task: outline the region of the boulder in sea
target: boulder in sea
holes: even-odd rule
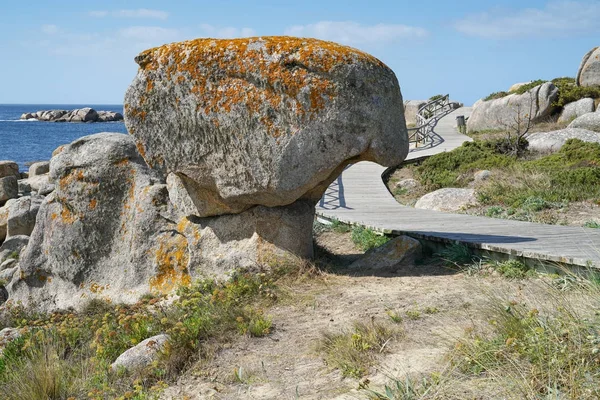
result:
[[[585,98],[565,105],[558,120],[559,123],[569,123],[577,118],[586,114],[591,113],[595,111],[595,103],[594,99],[590,98]]]
[[[442,188],[421,197],[415,204],[415,208],[448,212],[453,212],[460,211],[478,204],[476,194],[474,189],[458,188]]]
[[[580,65],[576,80],[577,85],[580,86],[587,87],[600,86],[600,47],[595,47],[585,54]]]
[[[478,102],[474,108],[467,122],[467,131],[474,132],[488,130],[510,130],[515,128],[516,121],[520,120],[521,124],[525,124],[529,121],[533,123],[541,122],[546,118],[551,115],[555,108],[553,104],[556,100],[558,96],[558,88],[548,81],[529,90],[522,94],[513,93],[498,99]]]
[[[124,118],[122,114],[117,112],[105,111],[98,111],[98,118],[96,122],[111,122],[122,121]]]

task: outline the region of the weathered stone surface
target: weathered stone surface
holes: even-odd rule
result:
[[[583,58],[579,68],[576,80],[578,86],[590,87],[593,86],[600,86],[600,47],[595,47],[587,53]]]
[[[7,232],[8,212],[8,207],[9,206],[5,205],[1,207],[0,208],[0,242],[3,241],[6,237]]]
[[[474,189],[450,188],[443,188],[427,194],[420,198],[415,205],[415,208],[421,209],[425,209],[449,212],[461,211],[467,208],[478,204]]]
[[[49,173],[49,161],[40,161],[42,162],[37,162],[30,165],[29,170],[29,178],[40,175]]]
[[[103,111],[98,111],[98,118],[96,122],[111,122],[122,121],[124,118],[122,114],[117,112]]]
[[[19,192],[24,193],[31,192],[35,192],[39,194],[40,190],[52,184],[49,181],[49,174],[45,174],[41,175],[36,175],[19,181]],[[24,190],[28,188],[30,190]]]
[[[0,263],[1,263],[10,258],[16,258],[13,256],[18,256],[23,248],[25,248],[29,242],[29,236],[20,235],[7,238],[0,246]]]
[[[595,103],[594,99],[589,98],[585,98],[565,105],[558,120],[559,123],[568,123],[579,117],[585,114],[595,112]]]
[[[123,116],[121,113],[109,111],[97,111],[87,106],[86,108],[70,110],[43,110],[31,113],[25,113],[21,115],[20,119],[25,120],[32,119],[36,119],[40,121],[59,122],[104,122],[123,121]]]
[[[596,132],[600,132],[600,112],[595,112],[593,113],[589,113],[581,116],[572,121],[567,128],[577,128],[584,129]]]
[[[18,262],[17,259],[13,258],[9,258],[0,263],[0,271],[14,267],[17,263]]]
[[[362,257],[350,265],[348,269],[355,270],[390,270],[397,269],[403,265],[409,265],[414,262],[417,257],[421,255],[421,245],[419,241],[408,236],[400,236],[393,239],[381,246],[370,250]]]
[[[508,91],[510,93],[515,92],[520,88],[532,82],[530,81],[526,82],[516,83],[511,86]]]
[[[136,139],[140,152],[150,166],[165,173],[175,173],[180,177],[201,217],[237,213],[258,205],[273,207],[291,204],[300,199],[317,202],[326,188],[350,161],[369,160],[390,166],[399,164],[407,154],[408,144],[400,90],[395,74],[376,58],[351,48],[317,40],[286,37],[264,37],[232,40],[200,39],[167,45],[143,52],[135,60],[141,66],[125,97],[125,121],[129,131]]]
[[[34,228],[38,211],[43,200],[42,196],[23,196],[10,203],[8,207],[7,237],[22,235],[30,236]]]
[[[490,130],[510,129],[516,125],[515,120],[520,119],[522,123],[526,123],[531,115],[531,122],[536,123],[542,121],[552,113],[555,107],[551,104],[557,99],[558,93],[558,88],[549,82],[535,87],[523,94],[511,94],[499,99],[479,102],[474,108],[467,122],[467,131],[472,132]]]
[[[405,120],[407,125],[416,125],[417,123],[416,116],[419,109],[428,102],[425,100],[410,100],[404,102],[404,112]]]
[[[16,177],[12,176],[7,176],[0,179],[0,204],[2,204],[8,200],[18,197],[18,181]]]
[[[418,180],[412,179],[405,179],[398,181],[395,187],[397,188],[395,189],[403,189],[409,192],[413,191],[418,188],[422,186],[421,185]]]
[[[193,201],[190,197],[181,179],[175,173],[170,173],[167,177],[166,184],[167,182],[167,189],[169,193],[169,198],[172,204],[175,208],[177,212],[184,216],[197,216],[198,213],[195,205]]]
[[[18,265],[14,265],[12,266],[4,269],[0,269],[0,281],[6,282],[10,282],[18,271]],[[7,293],[6,299],[8,299],[8,294],[6,291],[6,295]],[[4,261],[8,263],[9,260]],[[0,301],[1,305],[2,301]]]
[[[529,144],[528,148],[531,150],[545,152],[556,152],[563,146],[568,139],[579,139],[586,142],[600,142],[600,133],[599,133],[584,129],[568,127],[564,129],[550,132],[541,132],[532,134],[527,137]]]
[[[112,371],[117,371],[121,369],[131,372],[143,369],[149,366],[160,357],[161,351],[164,351],[170,338],[165,334],[160,334],[144,340],[135,346],[127,350],[118,357],[111,366]]]
[[[18,164],[13,161],[9,161],[5,160],[4,161],[0,161],[0,178],[8,177],[9,176],[13,176],[18,179],[20,179],[20,176]]]

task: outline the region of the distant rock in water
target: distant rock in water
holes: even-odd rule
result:
[[[31,113],[25,113],[21,115],[20,120],[26,120],[35,119],[39,121],[58,122],[108,122],[123,121],[123,116],[121,113],[109,111],[97,111],[91,108],[88,107],[80,109],[75,109],[70,111],[66,110],[44,110]]]

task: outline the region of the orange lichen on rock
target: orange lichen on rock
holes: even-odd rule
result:
[[[188,244],[186,239],[183,235],[177,234],[176,235],[161,239],[159,242],[159,246],[155,253],[155,259],[158,272],[150,281],[150,287],[152,292],[165,293],[171,292],[179,286],[187,286],[192,282],[187,267],[189,260]]]
[[[72,169],[68,174],[64,176],[59,179],[59,186],[61,190],[65,190],[72,184],[76,181],[85,181],[85,177],[82,169]]]
[[[67,207],[63,205],[63,208],[60,215],[61,215],[61,220],[66,224],[72,224],[78,219],[77,215],[70,211]]]
[[[89,208],[90,210],[94,210],[97,206],[97,200],[95,199],[91,199],[89,203]]]
[[[136,59],[147,81],[146,93],[163,80],[181,85],[185,81],[197,101],[197,111],[207,116],[209,121],[218,121],[210,115],[231,112],[234,107],[245,107],[250,115],[270,115],[269,110],[293,109],[301,120],[311,120],[326,107],[328,101],[335,99],[339,90],[338,85],[330,76],[336,67],[353,63],[362,63],[366,65],[385,66],[379,60],[361,51],[334,43],[319,40],[288,37],[262,37],[229,40],[199,39],[166,45],[148,50],[140,54]],[[263,117],[259,120],[275,138],[283,133],[272,118]],[[130,118],[146,119],[143,108],[148,99],[142,94],[137,105],[143,109],[129,110]]]

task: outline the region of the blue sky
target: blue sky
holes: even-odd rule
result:
[[[470,0],[455,2],[434,0],[404,1],[305,0],[292,2],[276,1],[115,1],[90,2],[72,1],[22,1],[4,0],[0,12],[0,103],[121,104],[126,88],[136,73],[135,55],[144,49],[165,43],[200,37],[233,37],[289,34],[331,40],[353,46],[377,56],[396,72],[405,99],[423,99],[439,93],[450,93],[452,98],[470,104],[493,91],[506,90],[511,84],[540,78],[549,79],[559,76],[575,76],[582,57],[591,47],[600,46],[600,1],[498,1]]]

